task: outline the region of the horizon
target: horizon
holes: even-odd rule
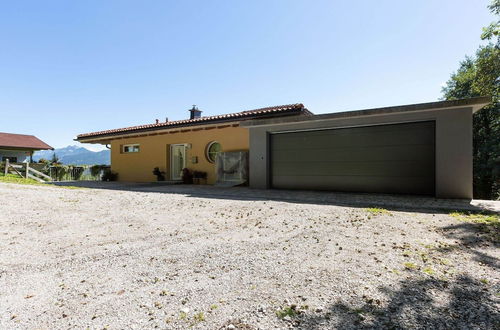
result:
[[[146,5],[128,1],[69,3],[62,1],[43,3],[32,1],[4,4],[0,17],[0,39],[5,50],[0,55],[0,106],[2,117],[0,131],[34,135],[56,148],[74,145],[93,151],[104,150],[104,146],[73,142],[77,134],[152,123],[157,119],[184,120],[192,104],[197,104],[206,116],[292,103],[302,103],[315,114],[437,101],[441,96],[441,88],[465,57],[473,55],[478,46],[485,43],[480,40],[481,29],[494,19],[487,9],[488,1],[429,1],[417,4],[392,1],[360,3],[320,1],[316,2],[278,0],[271,2],[234,3],[193,1],[188,3],[153,1]]]

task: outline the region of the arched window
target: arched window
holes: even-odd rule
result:
[[[215,141],[213,141],[209,143],[206,148],[206,157],[209,162],[214,163],[215,163],[217,152],[218,154],[221,150],[221,144]]]

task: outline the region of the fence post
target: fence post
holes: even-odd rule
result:
[[[9,158],[6,158],[5,162],[4,175],[7,176],[9,170],[8,169],[10,165],[9,164]]]
[[[25,178],[28,179],[29,171],[29,162],[26,162],[25,165],[26,165],[26,169]]]

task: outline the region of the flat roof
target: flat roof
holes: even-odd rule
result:
[[[471,107],[474,113],[492,102],[492,97],[488,96],[484,96],[482,97],[478,97],[454,100],[451,100],[423,103],[375,108],[359,110],[355,110],[305,116],[290,118],[278,118],[255,120],[250,120],[240,124],[243,127],[250,127],[302,122],[332,119],[337,119],[353,117],[375,116],[385,114],[391,114],[411,112],[435,110],[443,110],[453,108],[458,108]]]

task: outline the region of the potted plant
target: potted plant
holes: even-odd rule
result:
[[[155,167],[152,173],[157,177],[157,181],[165,181],[165,175],[164,177],[165,172],[161,171],[160,171],[159,167]]]
[[[182,171],[182,180],[184,184],[192,184],[193,182],[193,175],[191,171],[187,168],[184,168]]]

